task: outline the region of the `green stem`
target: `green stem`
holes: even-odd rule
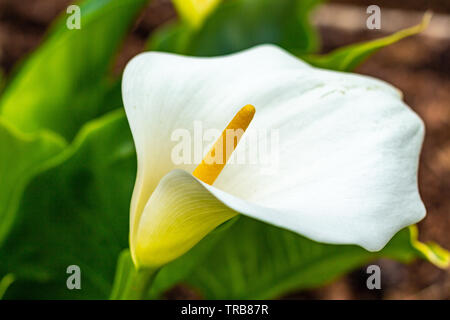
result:
[[[124,300],[143,300],[147,299],[149,290],[153,281],[156,276],[158,270],[145,269],[143,270],[134,270],[130,276],[124,289],[122,293],[117,299]]]
[[[149,290],[160,268],[152,269],[147,268],[139,270],[136,269],[132,261],[128,250],[125,250],[120,256],[115,278],[113,288],[111,294],[110,299],[115,300],[142,300],[147,299]]]

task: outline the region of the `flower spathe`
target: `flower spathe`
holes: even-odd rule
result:
[[[221,57],[201,58],[154,52],[140,54],[127,65],[123,78],[123,100],[137,151],[138,169],[130,212],[130,247],[135,264],[140,267],[157,267],[169,262],[187,251],[217,226],[239,213],[300,234],[317,241],[334,244],[357,244],[371,251],[378,251],[402,228],[420,221],[426,214],[419,194],[417,180],[418,160],[424,134],[424,123],[401,99],[401,92],[386,83],[369,77],[314,68],[274,45],[262,45],[239,53]],[[193,121],[201,121],[205,128],[224,128],[243,105],[255,105],[256,113],[242,140],[253,131],[275,129],[280,133],[277,175],[261,174],[261,166],[253,164],[226,165],[212,186],[191,175],[198,163],[175,165],[171,159],[171,151],[176,143],[171,138],[172,132],[179,128],[192,129]],[[234,153],[245,153],[249,145],[241,142]]]

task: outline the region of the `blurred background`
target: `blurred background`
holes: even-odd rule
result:
[[[450,0],[375,1],[369,0],[332,0],[318,8],[312,17],[322,39],[321,52],[325,53],[344,45],[377,38],[405,27],[417,24],[426,10],[430,9],[435,13],[429,28],[420,35],[405,39],[380,51],[358,68],[356,72],[377,77],[391,83],[403,91],[405,100],[424,120],[427,128],[425,142],[421,160],[419,177],[421,193],[428,211],[426,219],[419,224],[421,240],[437,242],[446,249],[450,247],[450,160]],[[324,287],[313,290],[292,293],[282,298],[294,299],[450,299],[450,271],[438,269],[422,259],[407,266],[390,260],[380,260],[375,262],[382,267],[382,290],[368,290],[365,285],[367,275],[364,267]],[[12,73],[15,66],[39,45],[53,19],[74,2],[70,0],[0,0],[0,70],[7,75]],[[116,73],[120,73],[127,61],[136,54],[144,49],[146,41],[152,30],[176,16],[170,0],[154,0],[140,17],[127,39],[114,69]],[[368,30],[365,23],[367,18],[366,7],[373,4],[381,7],[381,30]],[[201,298],[184,286],[178,286],[165,293],[168,299]]]

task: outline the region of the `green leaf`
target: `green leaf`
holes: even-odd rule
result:
[[[418,240],[418,230],[417,226],[410,226],[409,230],[410,234],[410,239],[412,247],[416,250],[416,252],[424,258],[440,268],[445,269],[449,268],[450,264],[450,253],[446,250],[441,247],[437,244],[433,242],[423,243]]]
[[[7,235],[16,218],[16,213],[22,192],[26,185],[39,171],[43,170],[48,166],[51,159],[62,151],[66,145],[65,141],[58,136],[50,132],[42,131],[31,134],[25,134],[20,132],[0,118],[0,146],[1,150],[0,165],[0,246]]]
[[[136,170],[136,159],[131,135],[124,112],[120,110],[88,123],[79,133],[70,147],[57,157],[52,167],[41,173],[29,184],[24,193],[18,213],[20,217],[0,250],[0,274],[14,273],[16,281],[6,293],[6,298],[72,299],[109,298],[117,257],[121,251],[128,246],[128,220],[129,206]],[[66,286],[66,268],[70,265],[78,265],[81,269],[81,280],[82,290],[68,290]]]
[[[0,245],[16,219],[16,210],[23,190],[30,179],[43,168],[47,166],[48,162],[63,149],[66,144],[61,135],[70,140],[84,122],[104,112],[121,106],[120,81],[105,78],[110,65],[122,38],[139,9],[145,4],[148,0],[87,0],[81,6],[81,30],[69,30],[66,26],[67,15],[63,14],[55,24],[43,45],[27,59],[7,86],[0,102],[1,125],[0,132],[0,150],[9,150],[0,156],[0,171],[3,175],[0,197]]]
[[[195,31],[191,30],[185,22],[174,21],[162,26],[154,32],[151,36],[149,40],[148,49],[152,51],[162,51],[180,54],[186,54],[188,51],[188,47],[191,36]]]
[[[81,29],[69,30],[66,25],[67,14],[63,13],[51,30],[43,45],[26,60],[5,89],[0,104],[0,112],[3,117],[21,130],[27,132],[32,132],[43,128],[57,132],[69,140],[73,138],[83,124],[107,111],[121,106],[120,100],[111,105],[104,105],[105,97],[114,85],[107,77],[109,69],[121,42],[134,19],[139,11],[149,0],[87,0],[80,4],[81,12]]]
[[[431,13],[427,12],[424,16],[420,24],[397,32],[391,35],[375,40],[351,45],[336,49],[335,51],[325,55],[305,55],[299,54],[300,57],[307,62],[317,67],[341,71],[351,71],[377,51],[382,48],[395,43],[405,38],[422,32],[428,25],[431,18]]]
[[[301,52],[313,52],[317,46],[317,36],[310,24],[308,16],[314,6],[321,1],[315,0],[229,0],[221,3],[211,15],[206,18],[202,27],[197,30],[188,27],[182,22],[177,22],[161,28],[150,39],[149,46],[150,50],[173,52],[199,56],[208,56],[221,55],[239,51],[263,43],[271,43],[276,44],[286,49]]]
[[[338,277],[375,259],[382,257],[394,259],[406,263],[423,256],[416,248],[417,240],[409,228],[405,229],[398,233],[382,251],[377,253],[369,252],[357,246],[345,245],[330,245],[318,243],[288,231],[242,216],[232,225],[228,231],[215,240],[215,245],[211,247],[207,254],[203,254],[203,258],[196,257],[199,261],[191,274],[182,281],[197,289],[207,299],[265,299],[278,297],[292,290],[296,290],[316,287],[329,283]],[[174,272],[174,265],[167,265],[169,270],[164,278],[156,277],[155,286],[160,292],[174,284],[179,278],[174,281],[166,275]],[[203,242],[199,242],[199,249],[195,248],[185,256],[174,262],[181,268],[187,264],[193,255],[192,251],[203,250]],[[161,274],[165,271],[163,267]]]
[[[206,259],[216,245],[227,233],[230,229],[240,218],[236,217],[224,223],[209,234],[192,249],[184,255],[165,266],[160,270],[150,290],[149,297],[156,299],[163,292],[179,282],[185,280],[197,267],[202,261]]]

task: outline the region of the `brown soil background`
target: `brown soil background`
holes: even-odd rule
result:
[[[403,91],[405,100],[425,121],[427,131],[421,159],[419,177],[421,194],[428,211],[427,217],[419,224],[421,241],[436,241],[445,248],[450,249],[450,110],[450,38],[437,40],[419,35],[406,39],[379,52],[357,69],[357,72],[377,77],[391,83]],[[407,266],[390,260],[381,260],[376,262],[382,268],[382,290],[368,290],[365,286],[367,276],[364,267],[320,289],[292,293],[282,298],[289,299],[450,299],[450,270],[440,270],[425,261],[417,261]],[[69,0],[0,0],[0,69],[8,75],[13,70],[13,66],[22,60],[38,46],[52,20],[73,2]],[[130,58],[143,49],[146,38],[154,28],[175,16],[170,0],[154,0],[135,25],[132,33],[127,39],[115,69],[119,72]],[[321,26],[322,51],[327,52],[340,46],[383,36],[383,32],[367,30],[345,31]],[[423,0],[407,1],[338,0],[330,2],[367,6],[373,4],[385,7],[422,11],[432,8],[435,12],[450,14],[450,2],[445,0]],[[177,286],[165,294],[168,299],[201,298],[185,287]]]

